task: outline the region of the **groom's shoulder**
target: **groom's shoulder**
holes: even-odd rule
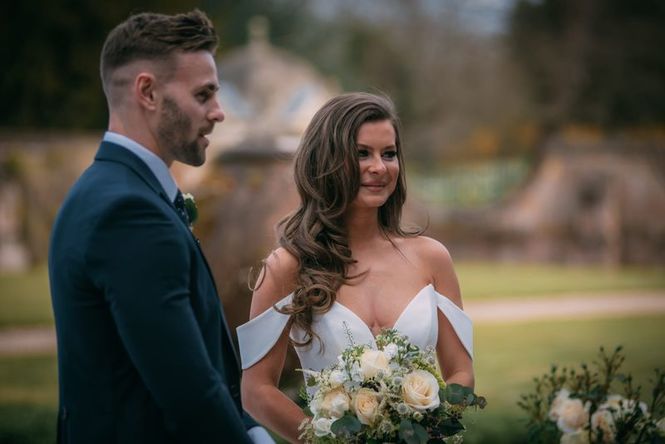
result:
[[[80,220],[87,219],[101,221],[109,217],[115,217],[120,213],[134,209],[139,213],[148,211],[152,209],[157,210],[163,207],[160,196],[133,174],[126,169],[121,167],[102,165],[102,167],[93,163],[81,176],[69,191],[59,211],[63,216],[74,215]]]
[[[158,198],[158,195],[146,184],[144,180],[128,167],[119,163],[95,161],[87,168],[72,187],[71,192],[74,193],[88,196],[102,202],[117,199],[121,199],[130,196],[143,195],[147,198]]]

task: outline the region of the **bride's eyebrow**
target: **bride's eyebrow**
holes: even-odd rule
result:
[[[371,149],[374,148],[373,146],[359,143],[355,145],[359,148]],[[381,150],[395,149],[394,150],[398,149],[397,148],[396,145],[392,144],[381,148]]]

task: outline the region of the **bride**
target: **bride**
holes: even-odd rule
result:
[[[277,388],[289,345],[294,345],[302,368],[318,371],[334,363],[352,338],[355,344],[374,344],[374,338],[382,329],[394,328],[419,347],[435,346],[444,381],[474,387],[471,321],[462,310],[460,290],[450,255],[442,243],[402,228],[400,221],[406,194],[403,157],[397,117],[389,98],[363,93],[350,93],[331,99],[316,113],[305,132],[295,158],[295,180],[301,200],[299,208],[278,224],[280,247],[267,258],[252,299],[249,322],[237,328],[243,370],[242,395],[244,408],[258,421],[291,442],[298,442],[298,427],[305,418],[303,410]]]

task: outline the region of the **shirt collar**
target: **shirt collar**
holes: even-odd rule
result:
[[[123,147],[135,154],[145,163],[155,176],[171,201],[175,199],[178,189],[177,185],[172,177],[168,168],[164,161],[151,151],[135,141],[123,135],[109,131],[104,134],[103,140]]]

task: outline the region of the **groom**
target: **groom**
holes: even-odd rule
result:
[[[49,256],[49,273],[57,333],[60,398],[58,422],[58,443],[231,443],[273,442],[241,408],[238,364],[210,270],[192,233],[182,196],[168,169],[174,160],[197,167],[204,163],[209,132],[225,118],[217,98],[218,80],[213,54],[217,44],[216,32],[206,15],[197,10],[173,16],[150,13],[135,14],[109,33],[101,54],[101,78],[110,113],[109,126],[94,161],[69,192],[53,227]]]

